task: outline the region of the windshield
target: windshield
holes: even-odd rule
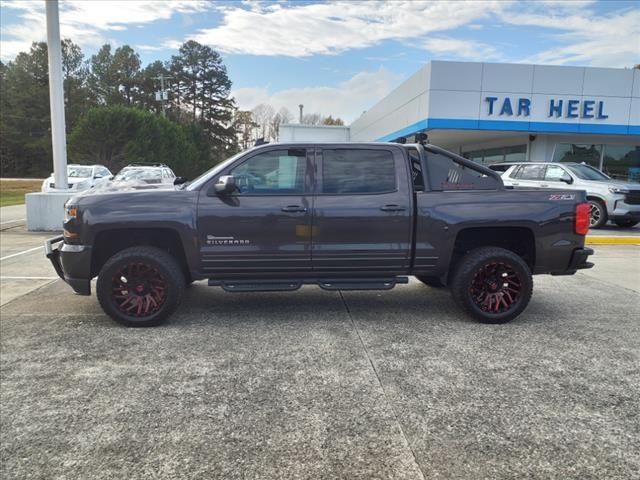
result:
[[[141,168],[125,168],[117,174],[114,180],[117,181],[146,180],[161,180],[161,169]]]
[[[598,170],[590,166],[586,165],[568,165],[568,168],[579,178],[584,180],[599,181],[608,181],[612,179]]]
[[[238,158],[244,154],[248,153],[248,150],[245,150],[218,164],[209,170],[205,172],[186,185],[187,190],[193,190],[199,188],[203,184],[210,178],[214,176],[219,172]]]
[[[92,167],[80,166],[69,166],[68,169],[67,174],[69,178],[87,178],[92,176]]]

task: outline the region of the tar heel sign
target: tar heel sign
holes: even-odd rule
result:
[[[489,117],[530,117],[533,109],[538,109],[543,108],[545,116],[549,118],[554,118],[573,119],[578,118],[602,120],[609,118],[605,111],[605,102],[601,100],[597,100],[585,99],[581,100],[573,99],[563,99],[551,98],[543,105],[533,105],[532,101],[529,97],[489,96],[484,97],[485,107],[485,111]]]

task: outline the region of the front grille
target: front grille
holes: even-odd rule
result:
[[[636,191],[633,191],[629,193],[625,194],[625,203],[629,204],[630,205],[640,205],[640,190]]]

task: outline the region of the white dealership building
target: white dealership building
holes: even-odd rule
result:
[[[640,70],[565,66],[434,61],[429,63],[363,114],[348,127],[341,129],[306,128],[290,125],[283,128],[281,141],[412,141],[416,133],[428,133],[428,141],[484,164],[515,161],[570,161],[585,162],[599,168],[615,177],[640,181]]]

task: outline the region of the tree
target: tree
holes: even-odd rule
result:
[[[235,112],[234,121],[234,127],[237,133],[239,145],[241,150],[246,150],[253,144],[253,132],[259,125],[253,120],[252,111],[241,111],[239,110]]]
[[[69,136],[69,158],[73,161],[104,164],[115,172],[130,163],[143,162],[156,162],[168,164],[179,175],[194,176],[211,167],[209,156],[209,147],[204,130],[196,124],[183,125],[142,109],[119,106],[103,106],[90,109]]]
[[[139,55],[128,45],[125,45],[116,49],[112,59],[110,68],[115,82],[124,102],[128,105],[132,105],[134,98],[134,92],[138,90],[138,86],[140,79],[140,66],[141,64]]]
[[[330,114],[329,116],[324,118],[321,123],[323,124],[321,125],[329,125],[342,126],[344,125],[344,121],[338,117],[334,119]]]
[[[252,109],[252,117],[257,126],[257,137],[262,138],[267,142],[271,137],[271,129],[270,131],[271,122],[275,112],[272,106],[267,104],[260,104]]]
[[[304,114],[303,118],[302,119],[302,124],[311,125],[317,125],[321,124],[322,120],[323,119],[321,115],[317,113],[314,113],[310,114]]]

